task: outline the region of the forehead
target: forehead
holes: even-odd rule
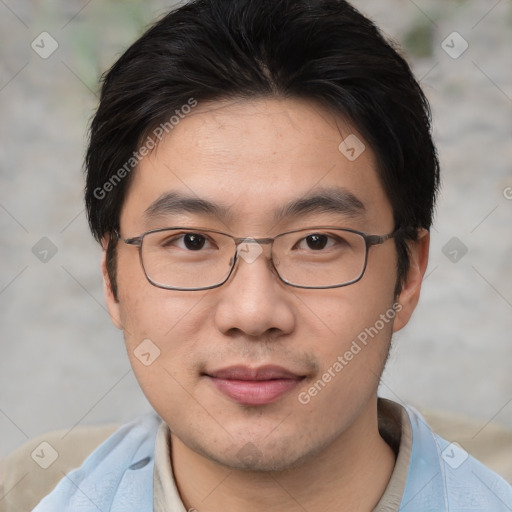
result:
[[[179,122],[150,155],[144,158],[134,171],[121,216],[121,224],[135,228],[156,227],[151,221],[165,223],[165,217],[182,213],[189,216],[211,217],[234,229],[267,227],[313,212],[320,196],[327,197],[328,209],[334,211],[338,203],[343,214],[359,223],[358,227],[381,224],[392,217],[391,208],[382,188],[377,172],[375,155],[361,135],[347,123],[315,103],[294,99],[283,100],[264,98],[253,100],[225,101],[199,105]]]

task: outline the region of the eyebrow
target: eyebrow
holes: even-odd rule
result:
[[[195,197],[183,195],[176,192],[166,192],[153,202],[144,212],[144,217],[148,220],[173,214],[187,213],[198,214],[205,214],[210,216],[214,216],[225,219],[229,217],[231,213],[229,207],[220,204],[216,204],[207,200]]]
[[[341,214],[348,217],[354,217],[364,214],[366,210],[364,204],[355,195],[343,188],[332,187],[317,190],[305,196],[292,201],[275,211],[274,218],[275,222],[279,222],[284,219],[291,217],[305,215],[312,213],[330,213]]]
[[[336,187],[316,189],[305,196],[296,199],[282,206],[274,211],[274,222],[278,223],[291,217],[303,216],[314,213],[333,213],[350,217],[362,216],[366,211],[364,204],[353,194],[345,189]],[[175,192],[166,192],[154,201],[144,212],[144,218],[148,220],[173,214],[187,213],[214,216],[227,222],[234,214],[230,207],[221,203],[214,203],[205,199],[185,195]]]

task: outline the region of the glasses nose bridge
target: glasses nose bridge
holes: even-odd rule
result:
[[[247,263],[251,263],[257,259],[262,254],[266,245],[270,246],[270,260],[273,267],[274,265],[274,261],[273,243],[277,237],[270,238],[270,237],[261,238],[247,237],[231,237],[235,244],[235,260],[244,259]],[[256,250],[252,249],[256,246]]]
[[[241,244],[244,243],[256,243],[261,245],[265,245],[271,244],[271,246],[275,239],[276,238],[271,238],[267,237],[265,238],[243,237],[232,237],[237,247]]]
[[[272,238],[268,237],[262,238],[244,237],[246,238],[240,237],[232,237],[236,247],[236,251],[237,255],[240,251],[240,246],[243,244],[258,245],[256,246],[268,245],[270,246],[271,254],[272,256],[273,252],[273,243],[276,237]],[[263,247],[262,250],[263,253]]]

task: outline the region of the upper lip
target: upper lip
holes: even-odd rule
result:
[[[221,379],[255,381],[259,381],[277,379],[300,379],[302,376],[280,366],[272,365],[268,365],[252,368],[247,366],[239,365],[206,372],[208,376]]]

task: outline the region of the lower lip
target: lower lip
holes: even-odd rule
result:
[[[252,381],[225,379],[209,377],[213,383],[221,392],[237,402],[244,405],[265,405],[273,402],[289,391],[297,386],[302,379],[280,379]]]

